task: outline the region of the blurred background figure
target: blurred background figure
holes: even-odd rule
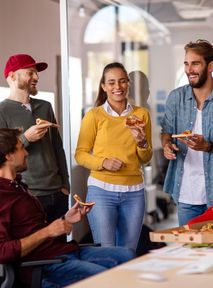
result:
[[[129,93],[129,100],[133,105],[133,103],[139,106],[141,106],[145,107],[149,109],[149,107],[148,103],[147,103],[150,92],[149,87],[149,82],[147,76],[142,71],[138,70],[137,70],[129,73],[129,76],[131,84],[130,86]]]

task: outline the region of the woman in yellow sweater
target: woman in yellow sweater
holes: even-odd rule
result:
[[[115,62],[109,64],[104,68],[102,77],[100,83],[98,96],[96,102],[96,107],[90,110],[85,116],[82,121],[75,157],[77,162],[81,165],[91,170],[88,180],[88,186],[87,201],[95,201],[96,203],[91,211],[88,215],[88,218],[95,244],[100,242],[102,246],[125,246],[136,250],[142,226],[145,208],[144,181],[141,165],[150,162],[152,155],[151,130],[150,116],[147,109],[140,107],[130,105],[127,99],[129,87],[129,80],[127,72],[122,64]],[[143,120],[143,124],[133,128],[129,128],[125,125],[127,116],[132,116]]]

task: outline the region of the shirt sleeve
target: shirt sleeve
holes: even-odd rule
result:
[[[0,263],[11,263],[16,261],[20,259],[21,255],[21,243],[19,239],[12,240],[12,235],[10,235],[10,223],[12,220],[10,217],[10,211],[7,210],[2,207],[1,212],[4,210],[4,213],[0,213],[1,214],[0,231]]]
[[[91,170],[101,170],[103,169],[102,164],[105,158],[103,157],[98,157],[93,155],[92,152],[97,133],[97,123],[93,112],[91,109],[85,116],[82,121],[81,127],[80,131],[76,150],[75,154],[75,158],[79,165],[81,165]]]

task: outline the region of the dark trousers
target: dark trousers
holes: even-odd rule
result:
[[[37,196],[37,197],[42,205],[46,214],[46,220],[50,223],[55,220],[63,216],[68,210],[68,195],[66,195],[60,191],[56,192],[55,192],[49,195],[41,196]]]

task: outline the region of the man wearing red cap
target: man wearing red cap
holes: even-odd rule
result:
[[[4,70],[4,74],[10,88],[10,94],[8,98],[0,103],[0,128],[14,128],[21,127],[23,130],[21,137],[22,142],[29,153],[28,162],[29,169],[22,173],[23,181],[26,182],[30,190],[41,202],[47,214],[47,220],[50,222],[64,214],[68,208],[68,196],[70,187],[69,183],[67,166],[61,138],[58,129],[53,127],[51,123],[56,123],[55,116],[50,103],[46,101],[32,98],[30,95],[34,96],[38,93],[37,88],[38,78],[39,80],[38,72],[45,70],[48,65],[43,62],[36,62],[30,55],[22,54],[18,54],[10,57],[7,62]],[[49,121],[49,123],[36,125],[36,118],[40,118]]]

